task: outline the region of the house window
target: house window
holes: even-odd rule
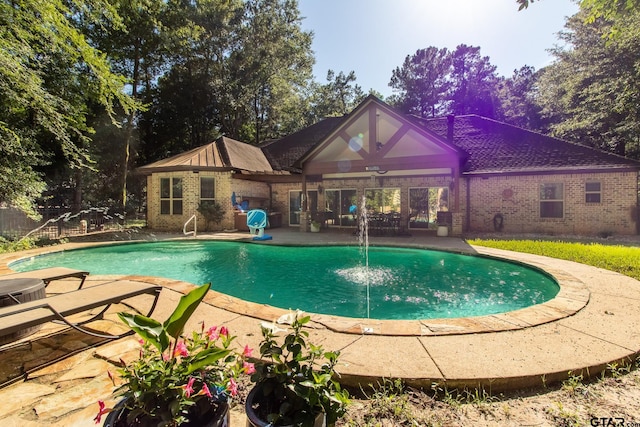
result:
[[[357,219],[358,203],[356,189],[331,189],[329,190],[325,190],[325,208],[327,223],[333,226],[355,226],[357,223]]]
[[[601,203],[601,182],[587,182],[585,185],[585,203]]]
[[[436,228],[437,212],[448,210],[449,187],[433,187],[431,188],[409,188],[409,209],[410,213],[409,228],[421,229]]]
[[[213,177],[200,177],[200,201],[209,203],[215,201],[215,182]]]
[[[367,212],[372,214],[376,213],[387,214],[400,213],[400,188],[386,188],[384,189],[369,189],[365,190],[366,204]]]
[[[160,213],[163,215],[182,215],[182,178],[160,178]]]
[[[563,218],[564,192],[563,183],[549,183],[540,185],[540,218]]]

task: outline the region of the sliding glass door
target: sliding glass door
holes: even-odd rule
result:
[[[325,209],[328,213],[328,224],[335,226],[356,226],[357,222],[357,207],[358,203],[355,189],[332,189],[330,190],[325,190]]]
[[[447,211],[449,202],[449,189],[446,187],[434,187],[430,188],[409,188],[409,202],[410,214],[409,227],[415,229],[435,229],[437,225],[436,222],[438,211]]]

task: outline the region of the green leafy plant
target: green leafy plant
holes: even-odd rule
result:
[[[200,331],[195,331],[186,337],[182,335],[186,323],[207,293],[209,286],[203,285],[182,296],[176,308],[164,323],[145,316],[125,312],[117,314],[123,322],[140,336],[142,345],[139,358],[119,370],[122,383],[115,392],[122,397],[125,405],[126,422],[122,425],[141,426],[179,426],[193,419],[198,419],[221,402],[225,403],[237,394],[237,379],[242,373],[249,374],[254,373],[254,365],[245,361],[251,354],[247,346],[242,355],[229,347],[235,337],[230,335],[226,327],[213,326],[207,330],[203,322]],[[98,424],[102,415],[113,410],[105,407],[104,402],[99,402],[100,410],[95,420]]]
[[[303,316],[297,312],[284,321],[292,327],[284,337],[279,338],[276,334],[283,330],[272,324],[262,324],[263,339],[260,346],[261,363],[256,363],[255,372],[251,378],[260,392],[256,396],[254,409],[261,419],[275,426],[281,425],[312,426],[318,413],[324,412],[328,426],[335,425],[336,420],[344,415],[349,401],[349,395],[334,378],[336,374],[335,367],[338,361],[339,351],[326,351],[320,346],[308,342],[308,333],[302,327],[310,321],[310,316]]]
[[[205,219],[209,223],[219,224],[223,219],[225,214],[225,210],[219,202],[213,201],[203,201],[198,205],[197,210]]]

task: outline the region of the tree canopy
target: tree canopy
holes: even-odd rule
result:
[[[569,19],[566,25],[567,29],[560,37],[567,43],[567,47],[554,49],[553,53],[558,60],[542,72],[538,83],[542,112],[552,123],[551,130],[557,136],[623,155],[640,158],[640,56],[637,47],[640,43],[640,11],[620,16],[613,20],[598,19],[591,24],[585,22],[585,11]],[[612,39],[603,38],[603,34],[608,34],[614,25],[624,30]]]
[[[95,103],[101,105],[109,116],[114,117],[116,105],[127,111],[136,107],[124,91],[125,78],[113,72],[105,55],[90,44],[81,29],[86,22],[97,26],[106,21],[120,26],[119,18],[109,3],[101,0],[81,1],[52,0],[45,2],[33,0],[1,0],[0,5],[0,155],[0,200],[13,204],[33,213],[30,206],[33,200],[45,187],[43,177],[37,167],[52,163],[58,155],[75,168],[89,164],[87,149],[93,129],[87,124],[88,104]]]
[[[406,57],[402,66],[394,70],[389,85],[398,92],[395,103],[406,112],[424,117],[446,114],[478,114],[494,118],[498,111],[496,102],[499,78],[496,74],[496,67],[490,64],[489,58],[480,55],[480,48],[461,44],[452,53],[445,48],[440,49],[433,47],[418,50],[414,55]]]
[[[72,193],[75,204],[119,203],[125,207],[142,201],[142,184],[131,177],[133,168],[210,142],[222,134],[254,145],[292,133],[327,116],[342,115],[352,110],[365,96],[353,70],[328,70],[325,82],[317,82],[312,75],[314,57],[311,48],[313,34],[302,29],[298,0],[0,0],[0,202],[31,211],[43,192]],[[490,58],[482,55],[480,47],[461,44],[453,50],[431,46],[417,50],[391,71],[390,84],[395,94],[386,100],[406,113],[429,117],[451,114],[477,114],[640,159],[640,55],[636,49],[640,41],[640,0],[580,0],[580,13],[567,21],[566,30],[558,36],[566,47],[554,49],[555,63],[538,71],[525,64],[507,77],[498,76]],[[516,0],[524,10],[533,0]]]

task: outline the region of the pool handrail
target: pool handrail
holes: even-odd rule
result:
[[[193,234],[194,237],[198,236],[197,235],[197,218],[196,214],[193,214],[184,224],[183,229],[183,233],[184,235],[188,235]],[[194,226],[193,231],[186,231],[187,226],[192,220],[194,224]]]

